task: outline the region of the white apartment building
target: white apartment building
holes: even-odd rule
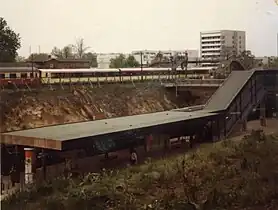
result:
[[[106,69],[109,68],[110,63],[111,59],[113,59],[119,56],[122,53],[99,53],[98,55],[97,53],[97,58],[98,68]]]
[[[198,58],[198,54],[199,54],[198,50],[159,50],[139,50],[137,51],[132,51],[132,53],[131,53],[140,64],[141,62],[141,52],[142,54],[142,63],[143,65],[147,65],[151,63],[159,52],[165,57],[170,58],[170,56],[172,56],[176,54],[181,55],[185,55],[185,52],[189,53],[188,54],[188,59],[191,60],[195,60]]]
[[[225,56],[234,54],[237,55],[246,50],[246,35],[245,31],[227,30],[219,30],[217,31],[213,31],[201,32],[200,35],[200,57],[203,59],[223,59],[226,57]],[[214,65],[216,64],[212,64],[210,65]]]

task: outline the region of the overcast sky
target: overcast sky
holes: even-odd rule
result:
[[[41,52],[50,52],[53,46],[61,47],[75,42],[76,38],[83,37],[86,44],[90,46],[93,52],[129,52],[133,50],[146,49],[165,50],[199,49],[199,32],[205,30],[232,29],[243,30],[247,31],[247,48],[252,50],[257,56],[268,55],[276,55],[278,26],[278,5],[275,4],[275,0],[78,0],[0,0],[0,16],[4,17],[12,28],[22,36],[22,47],[19,52],[20,55],[27,56],[31,45],[33,52],[38,52],[39,44]]]

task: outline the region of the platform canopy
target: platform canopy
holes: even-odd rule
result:
[[[211,117],[218,114],[206,113],[201,111],[189,112],[165,111],[167,112],[159,112],[155,113],[138,115],[92,121],[59,125],[37,128],[32,129],[1,133],[0,143],[4,144],[19,145],[24,145],[32,147],[45,148],[59,150],[63,150],[67,143],[75,141],[77,144],[79,140],[90,139],[90,137],[102,137],[105,135],[111,134],[112,135],[118,133],[136,129],[151,129],[154,127],[161,125],[169,125],[175,123],[187,121],[192,121],[199,119]]]

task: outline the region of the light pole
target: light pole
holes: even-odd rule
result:
[[[141,82],[143,82],[143,54],[141,50],[140,55],[140,61],[141,75]]]

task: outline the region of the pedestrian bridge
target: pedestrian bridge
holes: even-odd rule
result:
[[[215,88],[220,87],[225,80],[223,79],[184,79],[180,80],[180,79],[173,82],[168,82],[162,83],[162,87],[163,86],[167,88],[178,87],[217,87]]]

